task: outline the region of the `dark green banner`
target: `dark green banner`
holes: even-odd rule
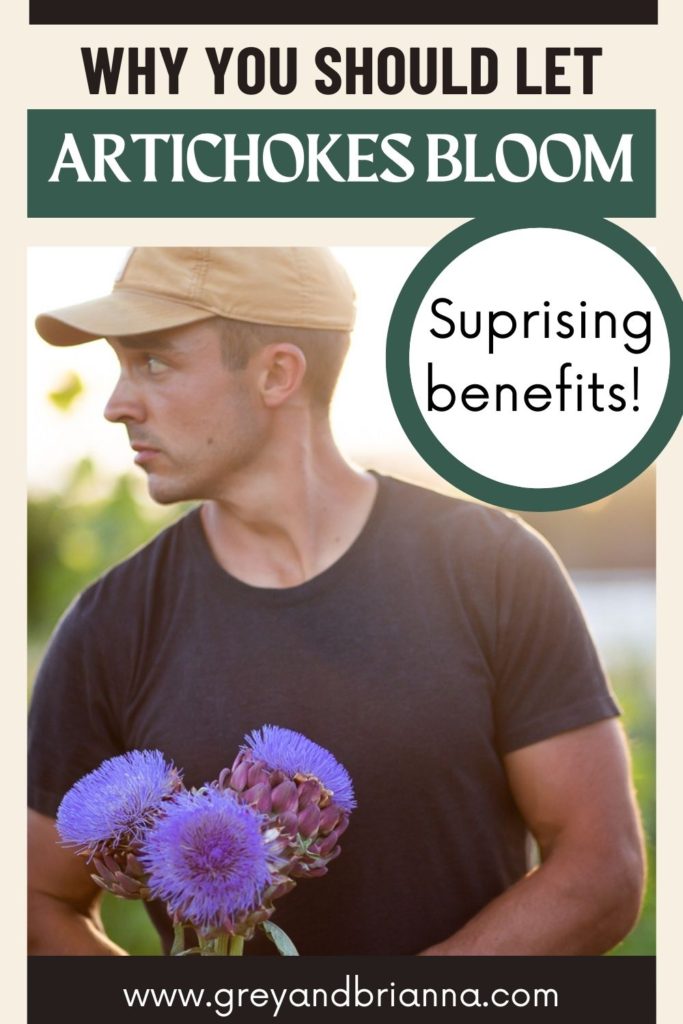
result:
[[[655,112],[648,110],[346,110],[31,110],[28,115],[28,216],[37,217],[470,217],[557,211],[603,217],[648,217],[655,215]]]

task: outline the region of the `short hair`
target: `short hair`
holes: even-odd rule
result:
[[[229,370],[243,370],[255,352],[269,344],[290,343],[300,348],[306,360],[306,368],[303,385],[313,407],[327,412],[350,342],[350,333],[346,331],[282,326],[240,321],[222,317],[215,317],[219,331],[223,362]]]

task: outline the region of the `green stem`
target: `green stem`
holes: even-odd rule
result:
[[[244,940],[242,936],[233,935],[230,937],[229,956],[242,956],[243,954]]]
[[[214,951],[216,955],[224,956],[228,955],[228,934],[220,934],[214,941]]]
[[[170,955],[177,955],[184,950],[184,927],[180,924],[176,924],[174,927],[174,940],[171,948]]]

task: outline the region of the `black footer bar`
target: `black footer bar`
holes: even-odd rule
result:
[[[300,1024],[308,1020],[313,1024],[331,1014],[340,1019],[373,1021],[390,1015],[398,1020],[420,1022],[467,1020],[477,1024],[516,1022],[520,1024],[589,1024],[623,1020],[655,1024],[655,960],[651,957],[576,958],[476,957],[448,958],[353,957],[245,958],[100,958],[36,957],[28,960],[29,1024],[43,1024],[48,1020],[67,1020],[71,1024],[133,1024],[144,1021],[184,1024],[230,1020]]]

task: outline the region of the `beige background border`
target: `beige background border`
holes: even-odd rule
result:
[[[2,999],[8,1020],[21,1021],[24,1011],[24,821],[25,607],[24,417],[25,249],[28,244],[223,244],[227,236],[234,244],[431,244],[458,222],[445,220],[272,222],[180,221],[26,221],[25,216],[25,111],[27,107],[224,106],[452,107],[448,97],[322,97],[302,85],[291,97],[211,97],[209,76],[199,53],[204,45],[300,45],[301,60],[320,45],[451,45],[465,53],[471,45],[494,46],[505,65],[517,44],[537,50],[546,45],[602,45],[594,97],[514,97],[509,75],[492,96],[479,99],[457,98],[461,106],[656,107],[658,112],[658,219],[621,223],[641,240],[656,247],[658,255],[680,287],[682,282],[680,172],[681,167],[679,47],[683,18],[678,0],[660,0],[659,27],[540,27],[508,28],[445,27],[171,28],[27,28],[27,4],[11,5],[3,13],[7,30],[0,71],[4,104],[2,274],[4,312],[2,434],[5,443],[2,554],[5,579],[0,592],[5,653],[3,775],[7,810],[2,858],[7,860],[4,891],[5,933],[12,936],[2,960],[13,988],[5,988]],[[660,1019],[663,1023],[676,1020],[679,922],[683,914],[679,865],[683,831],[679,812],[681,763],[678,723],[683,716],[683,694],[677,641],[680,630],[679,581],[683,572],[680,508],[683,502],[683,432],[681,428],[658,462],[658,678],[659,911]],[[89,97],[82,74],[79,46],[116,45],[190,45],[179,97]]]

